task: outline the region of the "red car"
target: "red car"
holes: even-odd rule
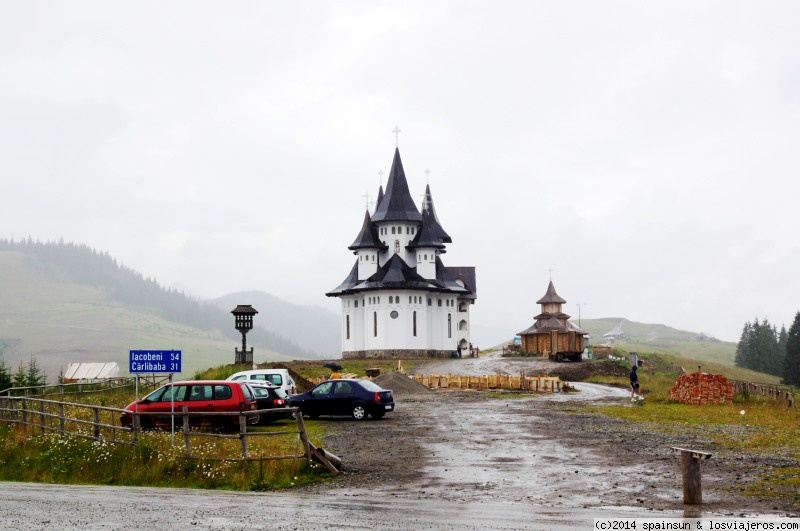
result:
[[[228,412],[239,413],[243,411],[255,411],[257,407],[255,397],[249,385],[244,382],[219,380],[203,380],[199,381],[184,381],[168,384],[154,391],[137,402],[129,404],[119,418],[123,427],[131,427],[134,411],[141,413],[140,420],[142,429],[163,428],[172,426],[172,411],[180,414],[185,405],[191,413],[206,412]],[[239,429],[239,415],[211,415],[205,416],[193,415],[188,417],[191,426],[206,426],[218,429]],[[247,415],[247,424],[256,424],[259,419],[258,414]],[[175,418],[175,424],[179,429],[182,424],[182,418],[178,414]]]

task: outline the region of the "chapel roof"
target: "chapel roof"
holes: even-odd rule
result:
[[[371,248],[376,249],[387,249],[386,245],[382,243],[377,232],[377,229],[371,220],[368,209],[365,214],[361,230],[353,243],[347,248],[356,252],[359,249]]]
[[[411,196],[398,149],[396,148],[385,194],[379,201],[372,217],[372,222],[391,221],[421,221],[422,217]]]
[[[536,304],[557,303],[563,304],[567,302],[557,294],[554,287],[552,280],[549,283],[546,294],[542,298],[536,302]]]

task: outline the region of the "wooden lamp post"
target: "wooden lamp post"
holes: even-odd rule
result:
[[[235,318],[235,328],[242,333],[242,350],[235,349],[235,364],[248,364],[252,366],[253,362],[253,347],[248,351],[246,345],[246,335],[253,327],[253,316],[258,313],[251,305],[238,305],[235,309],[231,311]]]

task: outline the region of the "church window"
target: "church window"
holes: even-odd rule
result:
[[[357,300],[355,300],[354,303],[355,308],[358,308],[359,304],[359,301]]]
[[[448,338],[452,338],[452,318],[451,314],[448,314]]]
[[[346,317],[346,339],[350,339],[350,317],[348,314]]]
[[[432,306],[432,299],[430,298],[427,299],[428,306]]]
[[[413,303],[412,302],[412,298],[413,297],[409,296],[409,304]]]
[[[395,240],[395,254],[398,254],[400,251],[400,244],[399,240]]]
[[[377,312],[373,312],[373,329],[374,337],[377,337]]]
[[[375,259],[375,255],[372,255],[372,260],[374,263]]]
[[[410,234],[410,227],[406,227],[406,234]]]
[[[440,308],[442,305],[442,300],[440,299],[437,300],[437,304]]]
[[[390,314],[390,317],[393,319],[397,319],[399,315],[399,314],[396,310],[392,310]]]
[[[417,313],[415,310],[413,313],[413,335],[416,336],[417,336]]]
[[[428,257],[427,258],[427,254],[424,255],[424,260],[427,261]]]

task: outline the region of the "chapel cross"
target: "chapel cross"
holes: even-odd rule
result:
[[[399,133],[402,132],[398,127],[399,126],[395,126],[395,128],[391,131],[395,134],[396,138],[396,147],[399,147]]]
[[[369,210],[370,202],[370,195],[368,192],[362,195],[362,197],[364,197],[366,201],[366,206],[367,210]]]

